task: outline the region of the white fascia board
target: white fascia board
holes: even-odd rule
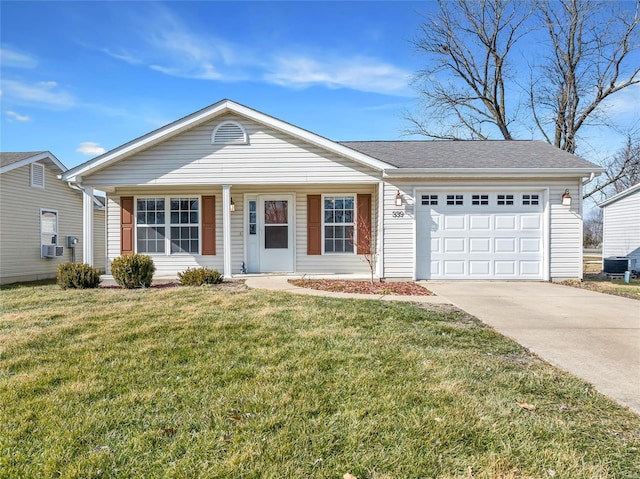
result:
[[[628,196],[637,191],[640,190],[640,183],[639,183],[623,191],[608,199],[604,201],[597,206],[601,207],[601,208]]]
[[[383,174],[383,178],[480,178],[533,178],[538,177],[547,178],[558,177],[567,178],[586,177],[593,173],[598,175],[605,170],[600,168],[590,169],[561,168],[549,169],[521,168],[436,168],[432,169],[424,168],[398,168],[394,170],[384,170]]]
[[[229,100],[224,100],[213,105],[167,125],[112,150],[83,164],[69,170],[62,176],[65,181],[81,182],[80,177],[94,172],[139,151],[154,145],[194,126],[226,113],[235,113],[289,134],[342,156],[380,171],[384,169],[394,169],[394,166],[376,159],[313,133]]]
[[[60,169],[62,173],[66,172],[67,168],[50,152],[46,151],[30,157],[24,159],[18,162],[10,164],[0,168],[0,174],[7,172],[38,161],[45,160],[50,160],[54,165]],[[59,178],[62,175],[58,175]]]

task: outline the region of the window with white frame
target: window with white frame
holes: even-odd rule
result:
[[[461,194],[450,194],[446,195],[446,204],[450,206],[461,206],[464,204],[463,195]]]
[[[526,206],[527,205],[539,205],[539,195],[537,194],[523,194],[522,197],[522,205]]]
[[[488,194],[473,194],[472,197],[472,205],[488,205],[489,203],[489,199]]]
[[[429,205],[438,205],[438,195],[432,194],[423,194],[425,195],[421,195],[421,204],[426,206]]]
[[[349,195],[342,196],[324,196],[323,207],[324,253],[353,253],[355,240],[355,196]]]
[[[199,233],[200,227],[199,206],[200,198],[180,197],[155,197],[153,198],[136,198],[136,249],[138,253],[152,254],[156,253],[163,254],[176,254],[180,253],[199,254]]]
[[[500,206],[510,206],[514,205],[514,195],[512,194],[498,194],[497,197],[497,205]]]
[[[58,244],[58,212],[54,210],[42,209],[41,208],[40,217],[41,245],[54,246]]]

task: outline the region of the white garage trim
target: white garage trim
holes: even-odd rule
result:
[[[446,260],[446,244],[456,245],[455,238],[447,238],[445,230],[438,229],[441,235],[429,235],[429,251],[431,251],[433,238],[438,241],[438,253],[434,253],[440,269],[436,272],[432,271],[433,263],[426,266],[420,256],[425,246],[420,244],[419,234],[424,233],[424,224],[420,221],[426,221],[425,215],[438,218],[437,222],[446,222],[448,213],[462,215],[461,234],[465,238],[460,244],[460,273],[451,273],[452,279],[503,279],[549,280],[549,247],[550,215],[548,187],[534,187],[490,185],[477,187],[449,185],[445,187],[439,186],[429,187],[421,186],[413,188],[414,203],[413,208],[414,223],[413,228],[414,239],[413,246],[413,279],[448,279],[444,269],[444,265],[457,266]],[[486,243],[487,253],[479,251],[477,261],[472,261],[470,248],[473,238],[471,227],[475,207],[479,208],[477,213],[485,212],[489,219],[487,225],[488,230],[487,238],[482,238]],[[505,263],[498,262],[495,251],[501,236],[497,232],[499,218],[511,218],[508,213],[512,213],[513,237],[505,236],[505,240],[511,239],[513,257],[505,258]],[[523,233],[523,225],[526,220],[538,231],[533,235],[539,242],[539,253],[522,251],[529,244],[533,248],[532,236]],[[438,206],[422,205],[422,195],[430,193],[438,194]],[[538,205],[523,205],[524,195],[538,194]],[[475,201],[487,201],[486,206],[481,203],[473,206],[471,202],[473,193],[488,195],[484,198],[474,198]],[[446,205],[446,195],[464,195],[461,199],[449,198],[457,203]],[[470,273],[474,265],[482,268],[475,278]],[[509,198],[499,198],[501,194],[514,195],[513,204],[508,204]],[[501,273],[497,270],[500,266],[512,268],[507,272]],[[525,273],[527,266],[536,272]],[[528,266],[526,260],[533,262]],[[431,257],[431,253],[422,255]],[[501,241],[506,246],[508,241]],[[506,201],[502,205],[498,201]]]

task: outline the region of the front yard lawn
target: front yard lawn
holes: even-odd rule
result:
[[[154,477],[341,478],[347,472],[359,478],[469,477],[480,478],[616,478],[639,477],[640,419],[593,390],[589,385],[537,359],[521,347],[460,312],[442,307],[432,312],[408,303],[344,300],[254,291],[231,292],[189,287],[126,291],[114,289],[63,291],[52,285],[10,287],[0,291],[0,477]]]

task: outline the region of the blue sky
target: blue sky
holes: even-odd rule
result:
[[[226,97],[334,140],[385,140],[410,138],[403,134],[409,126],[403,115],[416,107],[415,93],[409,84],[412,73],[424,66],[425,58],[416,54],[410,40],[415,38],[423,18],[435,5],[427,2],[27,2],[2,1],[0,41],[2,46],[1,147],[3,151],[51,150],[68,168]],[[635,121],[640,113],[640,89],[635,89],[613,101],[609,107],[621,120]],[[603,132],[592,128],[590,144],[602,146]],[[531,139],[531,132],[524,132],[522,138]]]

